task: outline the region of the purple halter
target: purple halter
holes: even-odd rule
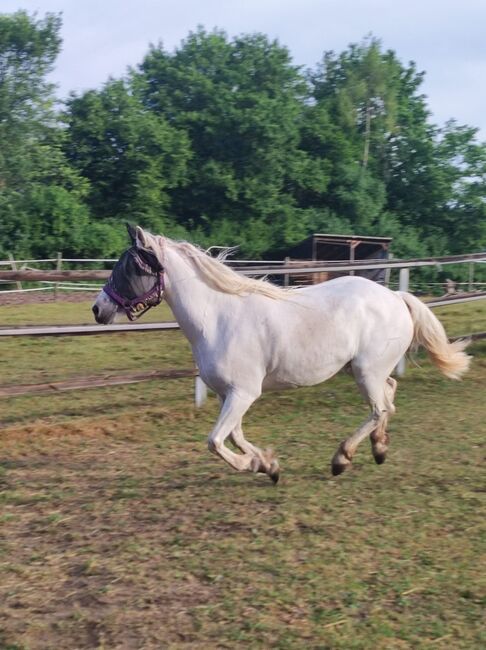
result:
[[[110,298],[124,310],[129,320],[132,321],[136,320],[151,308],[160,304],[163,298],[164,286],[163,268],[154,269],[141,258],[141,252],[134,247],[126,251],[131,256],[139,268],[146,273],[155,277],[156,279],[154,286],[148,291],[131,299],[125,298],[119,294],[116,290],[114,281],[115,269],[107,282],[103,288],[103,290]]]

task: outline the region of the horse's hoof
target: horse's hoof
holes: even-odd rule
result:
[[[344,472],[347,468],[351,466],[352,455],[346,450],[344,440],[340,445],[331,462],[331,468],[333,476],[339,475]]]
[[[268,474],[273,483],[274,484],[278,484],[280,472],[278,463],[275,459],[271,464],[269,469]]]
[[[278,483],[279,479],[279,472],[277,472],[269,475],[271,480],[275,486]]]
[[[383,436],[379,439],[374,439],[373,434],[371,438],[372,446],[372,452],[375,462],[379,465],[383,464],[385,461],[390,442],[390,436],[385,432]]]
[[[337,463],[333,462],[331,466],[332,476],[337,476],[341,474],[348,468],[350,464],[345,464]]]

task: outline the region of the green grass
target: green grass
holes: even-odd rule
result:
[[[90,324],[95,324],[91,308],[96,296],[94,292],[92,301],[80,302],[56,302],[52,295],[52,301],[29,304],[5,305],[0,305],[0,326],[7,327],[26,326]],[[143,322],[154,322],[174,319],[169,307],[164,302],[155,309],[152,309],[144,315]]]
[[[79,337],[40,337],[4,338],[0,340],[0,369],[1,383],[6,384],[20,383],[25,384],[61,380],[72,376],[110,373],[122,370],[133,370],[187,367],[193,365],[189,344],[178,330],[159,333],[122,333],[114,335]],[[94,322],[90,309],[91,303],[43,303],[27,306],[0,306],[0,326],[17,326],[37,324],[90,324]],[[173,320],[173,316],[166,304],[150,313],[152,321]]]
[[[486,300],[478,300],[470,302],[454,305],[439,307],[433,310],[435,315],[441,320],[450,336],[459,336],[473,333],[486,331]]]
[[[484,553],[484,468],[486,343],[479,342],[470,347],[475,360],[464,382],[446,380],[421,357],[399,382],[396,416],[391,421],[392,444],[386,464],[375,466],[366,442],[360,447],[351,472],[331,479],[328,463],[338,443],[367,415],[351,379],[343,374],[316,388],[264,395],[250,411],[244,424],[247,437],[261,446],[275,448],[284,471],[277,488],[266,477],[236,473],[207,452],[205,440],[219,408],[213,395],[202,410],[193,409],[193,381],[187,379],[0,401],[0,507],[0,646],[30,650],[58,648],[276,648],[351,649],[454,648],[467,650],[486,647],[483,625],[485,586],[481,564]],[[60,339],[0,340],[2,383],[29,383],[43,377],[56,378],[114,370],[183,366],[191,363],[190,351],[180,332]],[[479,302],[436,310],[452,335],[485,330],[486,304]],[[64,305],[36,305],[31,316],[17,308],[0,308],[0,322],[51,322],[62,315]],[[70,322],[86,322],[87,305],[70,305]]]

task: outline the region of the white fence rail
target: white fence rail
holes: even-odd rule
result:
[[[331,271],[373,270],[378,269],[434,266],[439,267],[446,265],[473,262],[486,262],[486,251],[461,255],[446,256],[423,258],[401,259],[397,258],[357,260],[352,262],[347,261],[317,260],[226,260],[231,265],[237,267],[239,271],[248,275],[266,273],[271,275],[290,273],[294,274],[320,272],[324,270]],[[113,263],[118,260],[114,258],[98,258],[94,259],[80,258],[63,258],[60,253],[57,258],[18,260],[13,259],[0,261],[0,267],[4,267],[16,265],[18,271],[29,270],[25,265],[30,264],[55,263],[60,272],[59,264],[68,263],[82,264],[87,263]]]
[[[11,396],[25,394],[29,392],[40,392],[48,390],[71,390],[98,386],[123,384],[143,381],[160,377],[168,379],[184,376],[193,376],[195,381],[194,388],[194,396],[196,407],[201,407],[207,399],[207,388],[194,368],[194,372],[183,371],[187,374],[176,374],[180,371],[175,370],[159,374],[155,371],[141,375],[114,377],[101,377],[88,381],[84,378],[65,382],[66,386],[56,383],[52,383],[32,386],[4,387],[0,387],[0,396]],[[30,327],[0,328],[0,338],[5,337],[38,336],[72,336],[103,335],[116,333],[158,331],[164,331],[180,329],[177,322],[161,322],[157,323],[141,323],[101,325],[55,326]],[[464,297],[450,297],[428,302],[428,306],[436,307],[460,303],[471,300],[486,299],[486,292],[480,295]],[[405,362],[403,358],[399,363],[396,370],[399,375],[405,372]],[[469,335],[473,338],[486,338],[486,332]]]
[[[399,269],[399,289],[405,291],[409,289],[410,270],[414,268],[468,263],[472,266],[476,263],[486,263],[486,252],[465,255],[404,260],[395,259],[387,260],[367,260],[351,262],[317,261],[274,262],[238,261],[236,268],[239,272],[249,276],[276,275],[284,275],[286,285],[290,276],[329,272],[348,272],[387,269]],[[87,291],[91,290],[98,291],[101,285],[93,285],[88,282],[103,280],[111,275],[109,270],[78,271],[72,270],[62,270],[62,262],[79,264],[84,263],[114,263],[116,259],[79,259],[71,258],[63,259],[59,253],[58,257],[41,260],[18,260],[0,261],[0,282],[16,283],[18,288],[20,282],[39,283],[44,286],[32,288],[19,288],[1,293],[11,293],[53,290]],[[11,328],[0,328],[0,337],[35,336],[54,336],[67,335],[72,336],[109,334],[119,332],[131,332],[172,330],[180,328],[174,321],[163,323],[121,324],[103,326],[93,325]],[[430,308],[451,304],[467,302],[486,298],[486,292],[475,292],[468,295],[451,296],[427,302]],[[197,406],[201,406],[206,398],[207,390],[200,377],[196,376],[195,382],[195,401]],[[46,270],[26,268],[26,264],[52,263],[56,265],[56,270]],[[396,370],[400,376],[405,372],[406,361],[402,359],[399,363]],[[472,270],[467,285],[480,287],[482,283],[472,283]],[[8,271],[1,269],[8,266],[12,269]]]
[[[455,283],[459,286],[467,286],[470,291],[479,288],[486,288],[486,282],[474,282],[474,265],[486,263],[486,252],[430,258],[374,260],[364,260],[351,262],[288,260],[279,261],[231,260],[227,262],[240,273],[250,276],[284,276],[284,284],[288,286],[290,277],[301,277],[325,272],[336,273],[353,273],[357,271],[372,271],[386,269],[388,284],[391,271],[427,267],[435,267],[440,269],[444,266],[459,264],[469,264],[469,278],[467,282]],[[117,261],[112,258],[99,259],[63,258],[59,252],[58,257],[35,260],[0,260],[0,284],[15,284],[16,288],[2,291],[1,294],[37,291],[98,291],[102,287],[99,283],[111,275],[109,270],[62,270],[63,263],[80,265],[85,264],[110,264]],[[57,268],[48,270],[33,268],[29,264],[53,264]],[[21,282],[27,282],[35,287],[24,288]],[[440,283],[431,283],[430,287],[434,290]]]

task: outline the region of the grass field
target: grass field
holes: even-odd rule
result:
[[[283,471],[276,488],[265,475],[237,474],[206,450],[206,438],[218,409],[214,396],[200,411],[193,407],[193,381],[189,379],[0,400],[0,649],[17,650],[232,648],[393,649],[440,648],[472,650],[485,647],[484,441],[486,430],[486,343],[472,345],[473,367],[462,383],[446,380],[422,357],[399,382],[390,451],[386,464],[375,466],[367,443],[360,447],[352,471],[331,479],[329,463],[337,445],[367,414],[351,378],[343,374],[316,388],[264,395],[247,414],[245,431],[250,441],[276,449]],[[191,352],[180,332],[92,337],[0,340],[0,384],[32,383],[112,371],[185,367],[191,364]],[[88,304],[52,304],[0,307],[0,324],[91,322]],[[486,329],[486,304],[479,302],[435,310],[452,336]],[[155,318],[171,318],[165,308],[153,312]]]

